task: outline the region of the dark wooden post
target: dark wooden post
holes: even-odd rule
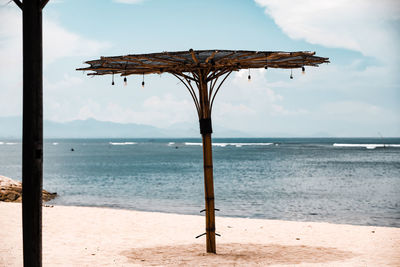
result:
[[[212,141],[211,137],[212,131],[212,126],[210,114],[210,102],[208,96],[206,77],[205,73],[200,74],[200,95],[201,116],[200,121],[200,131],[202,135],[203,153],[204,175],[204,180],[206,220],[206,240],[207,252],[212,253],[216,253],[215,228],[215,214],[214,197],[213,174],[212,147]]]
[[[47,4],[48,0],[32,0],[20,2],[19,0],[13,0],[23,10],[23,134],[22,157],[22,203],[23,247],[23,258],[24,266],[42,266],[42,194],[43,172],[43,86],[42,77],[43,73],[42,54],[42,8]]]

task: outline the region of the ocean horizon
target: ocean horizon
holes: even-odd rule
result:
[[[318,221],[349,224],[400,227],[400,138],[213,138],[213,145],[215,205],[219,210],[215,215],[220,216],[306,221]],[[144,138],[60,139],[44,139],[44,163],[43,188],[51,192],[57,192],[59,197],[47,203],[57,205],[93,206],[184,214],[199,214],[204,207],[204,189],[201,138]],[[0,139],[0,174],[21,181],[21,139]]]

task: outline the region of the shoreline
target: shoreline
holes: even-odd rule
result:
[[[60,206],[43,206],[43,266],[146,266],[150,265],[173,266],[179,265],[194,266],[270,265],[291,266],[400,266],[400,228],[375,226],[360,226],[319,222],[306,222],[224,217],[216,217],[217,232],[223,235],[217,239],[217,255],[205,253],[205,244],[204,237],[198,239],[194,237],[204,232],[204,217],[200,215],[184,215],[169,213],[137,211],[122,209],[100,207]],[[21,204],[0,202],[0,239],[3,243],[0,247],[0,266],[22,266],[22,256]]]
[[[78,205],[72,204],[70,205],[66,204],[62,204],[52,203],[53,199],[48,202],[43,202],[43,208],[45,205],[50,206],[72,207],[95,208],[99,208],[121,210],[139,212],[157,213],[164,214],[186,215],[191,216],[198,216],[203,217],[205,213],[181,213],[173,211],[150,210],[142,209],[134,209],[115,206],[98,205]],[[400,226],[382,225],[375,225],[357,224],[341,222],[333,222],[321,220],[322,221],[304,220],[299,220],[281,219],[258,217],[239,216],[231,215],[233,216],[225,215],[220,215],[216,214],[216,217],[222,218],[241,219],[261,220],[276,221],[294,222],[313,223],[324,223],[338,225],[360,226],[371,227],[395,228],[400,229]]]

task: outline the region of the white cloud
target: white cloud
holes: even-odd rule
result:
[[[268,82],[265,75],[266,71],[263,69],[255,69],[250,71],[251,78],[250,82],[248,79],[249,71],[244,69],[234,73],[232,83],[236,86],[241,89],[241,99],[247,99],[247,98],[251,99],[258,98],[257,100],[263,99],[264,101],[268,101],[269,103],[282,101],[283,97],[274,91],[268,86]]]
[[[108,48],[110,44],[106,42],[101,42],[83,37],[75,33],[71,32],[64,28],[57,22],[51,20],[45,19],[43,23],[44,64],[49,64],[61,58],[72,56],[87,56],[98,55],[101,50]]]
[[[395,23],[399,23],[400,17],[400,1],[396,0],[354,0],[350,1],[346,0],[322,0],[318,1],[312,0],[300,0],[296,1],[286,0],[255,0],[256,3],[265,8],[265,12],[274,19],[275,23],[290,37],[294,39],[303,39],[310,43],[323,45],[329,47],[345,48],[358,51],[367,56],[371,56],[386,60],[387,55],[399,57],[398,46],[400,39],[399,31]]]
[[[62,79],[58,80],[54,82],[49,82],[45,77],[44,82],[44,86],[45,90],[50,91],[56,91],[69,90],[74,87],[81,85],[83,82],[83,78],[74,76],[72,76],[69,74],[64,74]]]
[[[16,70],[15,67],[18,66],[20,67],[22,63],[22,14],[18,7],[12,8],[3,6],[0,10],[0,66],[2,70],[9,69],[13,72],[22,73],[22,70]]]
[[[85,56],[96,55],[102,50],[111,46],[108,42],[97,41],[86,38],[78,34],[72,32],[61,26],[59,22],[45,18],[43,20],[43,45],[44,65],[49,64],[61,58],[85,55]],[[3,6],[0,10],[0,67],[6,67],[12,70],[11,73],[19,70],[22,62],[22,12],[18,9],[20,8],[13,6],[11,2],[9,6]]]
[[[332,120],[336,120],[352,122],[366,122],[377,121],[395,123],[398,119],[395,115],[381,107],[371,104],[359,101],[350,100],[352,101],[339,101],[326,103],[321,106],[321,112]]]
[[[230,90],[224,94],[224,101],[236,102],[241,104],[246,103],[249,107],[251,106],[250,110],[262,110],[266,114],[288,114],[292,113],[279,104],[284,100],[283,96],[271,89],[265,75],[265,70],[261,69],[257,69],[250,72],[251,80],[248,82],[248,70],[242,70],[233,74],[233,78],[229,85],[226,85],[224,90]]]
[[[378,107],[374,105],[369,104],[356,101],[340,101],[338,102],[334,102],[328,103],[324,105],[323,110],[325,110],[326,114],[335,115],[342,115],[346,116],[357,113],[358,114],[362,113],[365,115],[370,116],[370,115],[374,116],[380,113],[381,109]]]
[[[7,70],[7,75],[0,76],[0,116],[19,115],[22,110],[22,39],[22,11],[12,3],[6,5],[5,1],[2,1],[0,11],[0,70]],[[110,46],[107,42],[103,42],[89,39],[68,30],[58,22],[50,19],[44,18],[43,23],[43,44],[44,64],[45,68],[50,64],[60,59],[68,57],[86,55],[98,55],[100,51]],[[50,84],[44,76],[44,90],[55,90],[60,87],[67,88],[71,88],[71,84],[75,85],[79,82],[79,78],[64,75],[64,78],[59,81],[58,84]],[[50,96],[47,93],[46,97]]]
[[[270,83],[267,79],[268,75],[266,75],[265,70],[251,70],[251,82],[248,81],[248,70],[243,70],[233,73],[223,86],[216,98],[213,110],[213,117],[216,125],[220,125],[228,128],[240,130],[241,129],[247,129],[247,131],[253,131],[268,130],[270,126],[271,121],[278,121],[282,118],[294,118],[309,113],[305,108],[289,107],[285,105],[284,97],[274,90],[270,88]]]
[[[190,123],[197,119],[197,115],[193,103],[186,100],[179,99],[169,93],[162,96],[151,96],[144,101],[142,105],[136,106],[126,106],[116,103],[110,101],[103,105],[102,105],[95,101],[90,99],[85,100],[80,109],[76,111],[69,112],[70,117],[67,120],[78,119],[83,119],[94,118],[99,120],[123,123],[134,123],[152,125],[159,127],[168,127],[176,123],[188,122]]]

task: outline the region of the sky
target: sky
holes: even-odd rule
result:
[[[326,0],[213,0],[50,0],[43,12],[44,82],[44,119],[60,122],[92,118],[104,121],[145,124],[160,127],[197,126],[198,118],[190,95],[179,81],[169,74],[145,76],[146,87],[141,88],[142,76],[128,76],[128,86],[123,86],[123,78],[117,76],[113,87],[110,76],[89,77],[74,69],[86,66],[83,61],[109,56],[195,49],[216,49],[274,51],[315,51],[318,56],[329,57],[331,62],[317,68],[307,67],[304,76],[299,69],[293,70],[294,79],[289,79],[290,70],[250,69],[252,80],[247,82],[248,69],[236,72],[227,79],[216,98],[213,110],[213,124],[214,132],[221,128],[245,132],[258,137],[295,136],[371,137],[400,136],[400,10],[400,0],[338,0],[334,1]],[[20,116],[22,112],[22,13],[12,1],[0,0],[0,116]]]

